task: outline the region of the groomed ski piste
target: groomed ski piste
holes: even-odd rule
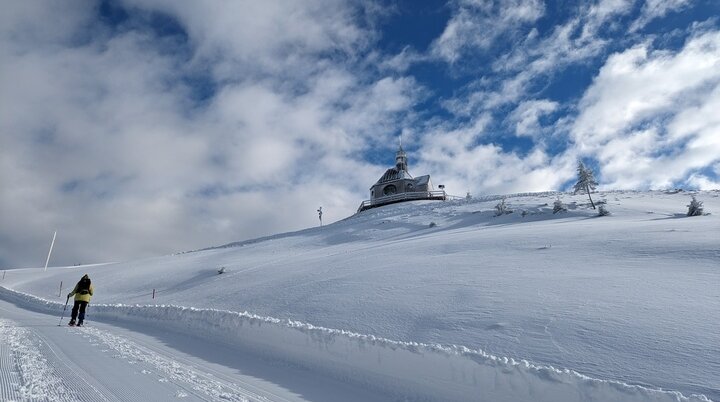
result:
[[[57,289],[60,281],[70,286],[88,272],[97,290],[87,320],[132,325],[183,334],[249,356],[289,365],[392,396],[395,400],[482,401],[707,401],[720,399],[720,214],[720,192],[653,191],[643,192],[618,191],[593,194],[612,214],[599,218],[585,196],[554,192],[481,197],[467,200],[410,202],[368,210],[330,225],[207,249],[138,261],[75,267],[9,269],[0,287],[0,298],[21,307],[60,316],[65,298]],[[0,360],[17,366],[39,361],[31,345],[22,342],[33,337],[0,316]],[[691,194],[703,201],[707,216],[685,217]],[[40,391],[65,385],[41,366]],[[89,327],[81,330],[114,346],[112,333]],[[211,384],[207,389],[220,389],[219,394],[205,393],[206,400],[225,400],[235,394]],[[495,207],[503,197],[512,213],[497,216]],[[564,203],[568,211],[552,213],[556,198]],[[23,388],[21,379],[3,380]],[[237,400],[256,400],[250,394]]]

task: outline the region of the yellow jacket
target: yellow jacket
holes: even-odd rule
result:
[[[84,292],[86,291],[78,292],[78,285],[80,284],[76,284],[76,285],[72,292],[69,293],[68,296],[69,297],[74,295],[74,300],[76,301],[80,301],[89,302],[91,298],[94,289],[92,283],[89,287],[89,289],[87,293]]]

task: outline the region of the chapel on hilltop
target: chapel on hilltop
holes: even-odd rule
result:
[[[442,185],[440,186],[441,190],[435,191],[430,179],[430,175],[426,175],[413,178],[408,171],[408,159],[401,143],[395,157],[395,166],[387,170],[382,176],[370,189],[370,200],[363,201],[358,209],[358,212],[371,208],[394,203],[413,200],[446,200],[446,194]]]

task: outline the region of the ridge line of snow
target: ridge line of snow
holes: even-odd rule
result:
[[[175,253],[176,254],[183,254],[244,246],[270,240],[299,235],[309,231],[318,229],[314,227],[310,227],[293,231],[264,236],[256,238],[232,242],[216,246],[212,246],[199,249]],[[540,192],[527,192],[502,195],[492,195],[480,196],[471,198],[470,202],[484,202],[503,199],[501,198],[511,198],[533,196],[547,196],[559,194],[563,192],[551,190]],[[353,214],[332,223],[326,224],[325,227],[338,223],[347,221],[358,216],[359,212]],[[458,199],[444,201],[448,203],[468,202],[463,196]]]
[[[494,356],[483,351],[460,346],[397,341],[344,330],[320,327],[298,321],[261,316],[245,312],[166,305],[93,304],[89,311],[90,319],[98,317],[159,326],[216,340],[272,358],[307,367],[335,377],[416,398],[437,400],[544,401],[689,401],[712,402],[706,396],[694,394],[688,397],[678,392],[633,385],[617,381],[592,378],[571,370],[533,364],[525,360]],[[23,307],[45,312],[60,313],[62,304],[0,286],[0,297]]]
[[[550,190],[545,191],[531,192],[524,192],[505,194],[493,194],[473,196],[469,199],[462,197],[455,199],[443,201],[432,201],[425,204],[416,205],[420,210],[425,209],[433,209],[439,205],[453,205],[473,203],[480,203],[505,199],[528,197],[553,197],[562,195],[571,196],[575,195],[572,191]],[[173,253],[178,255],[237,247],[259,243],[267,241],[300,235],[317,230],[317,227],[310,227],[302,229],[232,242],[220,245]],[[657,192],[665,194],[676,194],[680,192],[690,195],[697,193],[699,190],[672,190],[666,189],[645,191],[641,190],[608,189],[604,190],[595,191],[595,194],[607,194],[650,193]],[[383,212],[383,207],[396,206],[404,203],[397,203],[377,207],[360,212],[356,212],[346,217],[325,225],[326,231],[329,226],[359,218],[364,218]],[[427,200],[410,200],[406,203],[421,202],[427,202]],[[706,192],[716,192],[720,190],[709,190]]]

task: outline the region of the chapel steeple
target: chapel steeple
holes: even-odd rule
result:
[[[403,171],[407,172],[408,170],[407,156],[404,150],[403,149],[401,143],[398,150],[396,153],[396,158],[395,156],[396,163],[396,167],[399,171]]]

